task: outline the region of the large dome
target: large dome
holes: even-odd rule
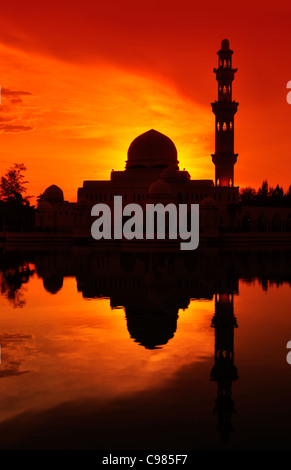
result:
[[[178,167],[177,151],[175,146],[171,139],[159,132],[152,129],[134,139],[128,150],[128,157],[126,167],[127,169],[142,168],[165,168],[170,165]]]

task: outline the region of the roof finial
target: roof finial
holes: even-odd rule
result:
[[[229,49],[229,40],[227,39],[223,39],[221,43],[221,49],[225,50]]]

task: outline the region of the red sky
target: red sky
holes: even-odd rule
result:
[[[286,99],[286,86],[291,77],[290,51],[291,37],[291,4],[285,0],[272,3],[251,1],[235,2],[154,1],[134,0],[102,2],[94,0],[67,0],[44,2],[35,1],[23,2],[11,0],[1,6],[0,29],[0,77],[1,91],[0,121],[1,141],[0,175],[15,162],[23,162],[27,167],[28,193],[36,196],[52,183],[62,186],[66,199],[75,201],[77,189],[85,179],[108,179],[111,169],[123,169],[127,150],[132,140],[141,133],[152,128],[168,135],[176,143],[181,169],[186,168],[193,178],[214,178],[214,168],[210,156],[214,151],[214,117],[209,103],[217,98],[217,87],[213,67],[217,66],[217,53],[222,39],[228,38],[234,52],[233,65],[238,68],[233,88],[233,97],[239,104],[235,122],[235,150],[239,155],[235,170],[235,185],[258,187],[265,178],[272,185],[281,184],[286,190],[290,184],[291,108]]]

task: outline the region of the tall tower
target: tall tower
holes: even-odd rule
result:
[[[221,49],[217,52],[218,56],[218,68],[214,68],[214,72],[218,83],[218,100],[211,104],[213,113],[215,114],[215,154],[212,154],[212,160],[215,166],[215,186],[230,187],[234,186],[234,165],[237,160],[237,154],[234,153],[234,116],[237,110],[238,103],[232,100],[232,83],[234,79],[234,75],[237,69],[232,68],[232,56],[233,52],[229,47],[229,40],[223,39],[221,45]]]

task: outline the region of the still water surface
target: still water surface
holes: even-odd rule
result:
[[[224,449],[291,449],[291,366],[287,362],[287,343],[291,338],[291,252],[284,250],[232,250],[212,249],[190,253],[126,252],[105,249],[97,250],[79,247],[72,249],[24,251],[2,250],[0,254],[0,319],[1,362],[0,367],[0,448],[28,449],[165,449],[169,450]]]

